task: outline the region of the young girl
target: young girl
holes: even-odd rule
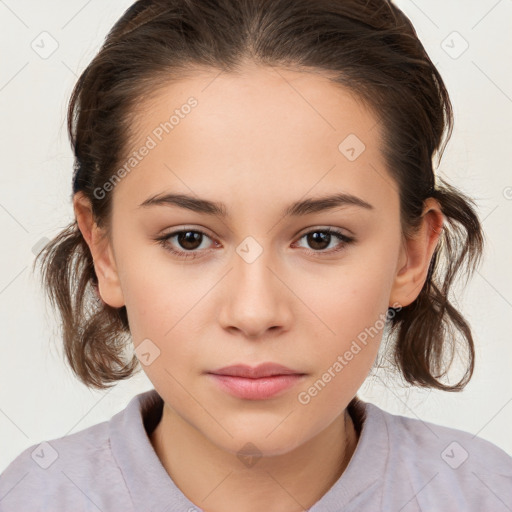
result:
[[[211,512],[442,511],[512,510],[512,458],[494,444],[465,432],[389,413],[357,397],[357,392],[375,363],[385,328],[389,328],[391,356],[408,384],[460,392],[473,375],[474,343],[468,323],[447,298],[459,270],[470,276],[482,255],[483,231],[470,199],[433,174],[433,154],[440,158],[452,129],[452,109],[446,88],[405,14],[387,0],[139,0],[115,23],[102,48],[78,80],[69,105],[68,126],[76,161],[73,188],[74,222],[38,254],[47,291],[62,316],[65,351],[71,367],[84,384],[102,389],[142,368],[155,387],[134,397],[126,408],[105,422],[24,450],[0,476],[1,511],[206,511]],[[453,347],[466,356],[466,374],[454,386],[442,382],[448,371],[447,355]]]

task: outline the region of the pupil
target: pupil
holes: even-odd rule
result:
[[[330,235],[329,233],[319,232],[315,232],[308,235],[308,242],[312,248],[321,249],[325,249],[329,245]],[[324,247],[321,246],[327,242]],[[320,244],[320,247],[317,245]]]
[[[189,231],[187,232],[183,232],[178,235],[178,240],[180,244],[183,248],[192,250],[197,248],[200,244],[201,234],[193,231]],[[191,243],[193,246],[186,245]],[[199,240],[199,243],[196,242]]]

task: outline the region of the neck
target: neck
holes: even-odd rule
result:
[[[162,418],[150,436],[151,442],[166,471],[183,494],[196,505],[211,512],[253,512],[268,508],[268,503],[272,503],[272,510],[278,512],[293,512],[307,510],[320,499],[340,477],[346,468],[355,450],[358,439],[358,431],[349,412],[350,407],[341,414],[322,432],[290,452],[280,455],[259,458],[254,465],[244,466],[236,455],[221,449],[178,415],[168,406],[164,404]]]

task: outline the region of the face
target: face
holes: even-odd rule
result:
[[[96,248],[95,261],[102,298],[113,307],[126,305],[133,341],[144,370],[170,410],[221,449],[235,453],[249,440],[264,454],[280,454],[291,450],[321,432],[342,413],[368,375],[377,354],[388,307],[412,302],[420,289],[435,242],[424,236],[421,257],[408,258],[401,240],[398,190],[385,165],[380,148],[380,129],[374,116],[354,97],[319,74],[247,66],[241,75],[206,73],[166,87],[141,107],[132,148],[140,156],[113,189],[112,237],[103,256]],[[284,390],[265,399],[243,399],[224,390],[208,372],[235,364],[257,365],[263,362],[275,362],[304,374]],[[154,205],[147,201],[170,194],[188,196],[176,205],[175,197]],[[319,204],[317,200],[344,194],[358,199],[344,203],[334,199]],[[218,203],[218,209],[198,200]],[[165,125],[174,112],[173,126]]]

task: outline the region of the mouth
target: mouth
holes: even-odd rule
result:
[[[239,398],[253,400],[262,400],[277,396],[296,385],[303,380],[306,374],[290,368],[274,363],[265,363],[254,367],[241,364],[221,368],[207,373],[220,388],[230,394]]]
[[[284,375],[305,375],[305,373],[292,369],[280,364],[271,362],[266,362],[253,367],[243,364],[232,365],[208,372],[209,374],[248,378],[254,379]]]

